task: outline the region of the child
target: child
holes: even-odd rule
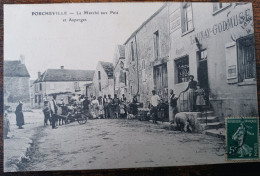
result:
[[[51,118],[50,120],[51,116],[51,113],[49,105],[49,102],[48,101],[44,101],[44,106],[42,112],[43,110],[44,116],[44,126],[48,125],[47,121],[49,120],[51,124]]]
[[[200,113],[202,111],[202,107],[206,105],[206,103],[204,97],[204,92],[202,88],[200,88],[199,84],[197,87],[197,90],[195,91],[197,96],[196,99],[196,105]]]

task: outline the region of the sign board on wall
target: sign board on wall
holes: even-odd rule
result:
[[[170,33],[174,32],[175,31],[180,28],[181,24],[180,9],[181,8],[177,9],[171,14],[170,15]]]

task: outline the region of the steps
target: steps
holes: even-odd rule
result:
[[[198,117],[197,119],[199,122],[205,134],[211,136],[217,137],[223,139],[225,139],[225,126],[224,122],[220,122],[219,118],[215,116],[214,115],[214,111],[209,111],[205,113],[199,113],[197,117]]]
[[[182,112],[189,116],[195,116],[198,122],[199,122],[200,128],[206,135],[212,136],[224,139],[225,137],[225,126],[224,122],[221,122],[218,117],[214,116],[214,111],[209,111],[205,112],[202,112],[204,113],[198,112]]]

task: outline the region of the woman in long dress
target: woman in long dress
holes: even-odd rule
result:
[[[24,124],[24,117],[23,113],[22,108],[23,103],[20,101],[19,100],[19,104],[16,108],[15,115],[16,113],[16,125],[20,128],[18,129],[23,129],[23,127],[22,127]]]
[[[183,92],[189,91],[188,92],[188,98],[187,96],[188,104],[188,108],[189,112],[191,112],[195,110],[196,101],[195,96],[195,92],[197,88],[197,81],[194,81],[194,77],[195,76],[191,75],[189,77],[190,82],[189,80],[188,86]]]
[[[99,112],[99,103],[95,96],[94,95],[92,102],[91,100],[93,114],[94,116],[94,118],[98,118]]]

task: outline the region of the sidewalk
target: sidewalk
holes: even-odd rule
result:
[[[4,171],[7,172],[14,172],[18,170],[18,165],[22,160],[26,160],[30,159],[26,156],[26,153],[28,149],[31,145],[32,144],[32,140],[31,139],[35,132],[35,128],[39,126],[43,125],[43,115],[41,111],[42,110],[33,110],[33,112],[24,112],[24,118],[25,122],[24,129],[19,129],[16,125],[16,117],[14,112],[9,113],[9,117],[10,123],[11,132],[8,133],[8,137],[10,137],[10,139],[5,139],[4,142]]]

